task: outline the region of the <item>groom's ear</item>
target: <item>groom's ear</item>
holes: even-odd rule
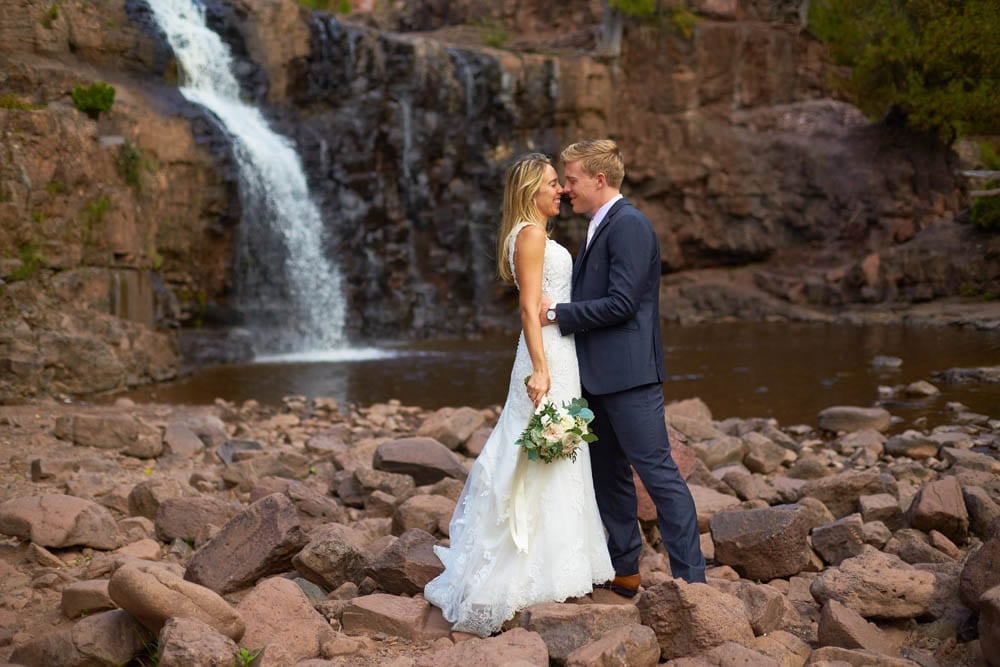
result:
[[[595,178],[598,182],[598,187],[605,187],[608,183],[606,174],[602,172],[598,172],[595,176]]]

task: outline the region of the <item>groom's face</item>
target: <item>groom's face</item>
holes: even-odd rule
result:
[[[599,190],[603,174],[593,176],[586,174],[582,168],[580,160],[566,163],[565,168],[565,176],[564,195],[568,197],[575,213],[593,216],[601,206]]]

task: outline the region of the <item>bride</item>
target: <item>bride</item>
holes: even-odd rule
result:
[[[537,405],[547,400],[559,405],[582,395],[573,336],[562,336],[556,327],[541,327],[538,314],[543,293],[553,302],[570,301],[572,258],[566,249],[546,236],[546,219],[558,214],[562,190],[555,170],[546,156],[535,153],[521,157],[508,169],[497,252],[499,276],[518,287],[522,326],[506,402],[496,426],[471,471],[450,523],[450,548],[434,547],[446,570],[425,586],[424,598],[440,608],[455,630],[486,636],[498,631],[517,611],[537,603],[559,601],[588,594],[594,585],[615,577],[593,489],[589,451],[582,446],[576,460],[561,459],[549,464],[529,460],[516,443]]]

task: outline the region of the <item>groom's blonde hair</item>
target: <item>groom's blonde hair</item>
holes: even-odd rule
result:
[[[513,274],[510,264],[510,250],[508,237],[515,226],[522,221],[532,222],[545,227],[547,219],[538,209],[535,199],[545,179],[546,167],[552,163],[546,155],[539,153],[530,153],[520,157],[508,168],[503,199],[503,213],[497,240],[497,266],[499,276],[506,282],[513,283]]]
[[[565,164],[579,161],[582,169],[587,175],[592,177],[604,172],[609,187],[620,189],[624,176],[624,159],[618,145],[612,140],[604,139],[602,140],[591,140],[574,143],[564,149],[560,156],[560,160]]]

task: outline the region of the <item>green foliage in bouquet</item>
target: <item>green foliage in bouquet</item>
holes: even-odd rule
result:
[[[516,444],[525,450],[529,460],[550,463],[559,459],[567,458],[575,462],[579,449],[583,444],[597,441],[597,436],[592,433],[588,425],[595,417],[584,398],[576,398],[560,407],[548,401],[535,411]]]

